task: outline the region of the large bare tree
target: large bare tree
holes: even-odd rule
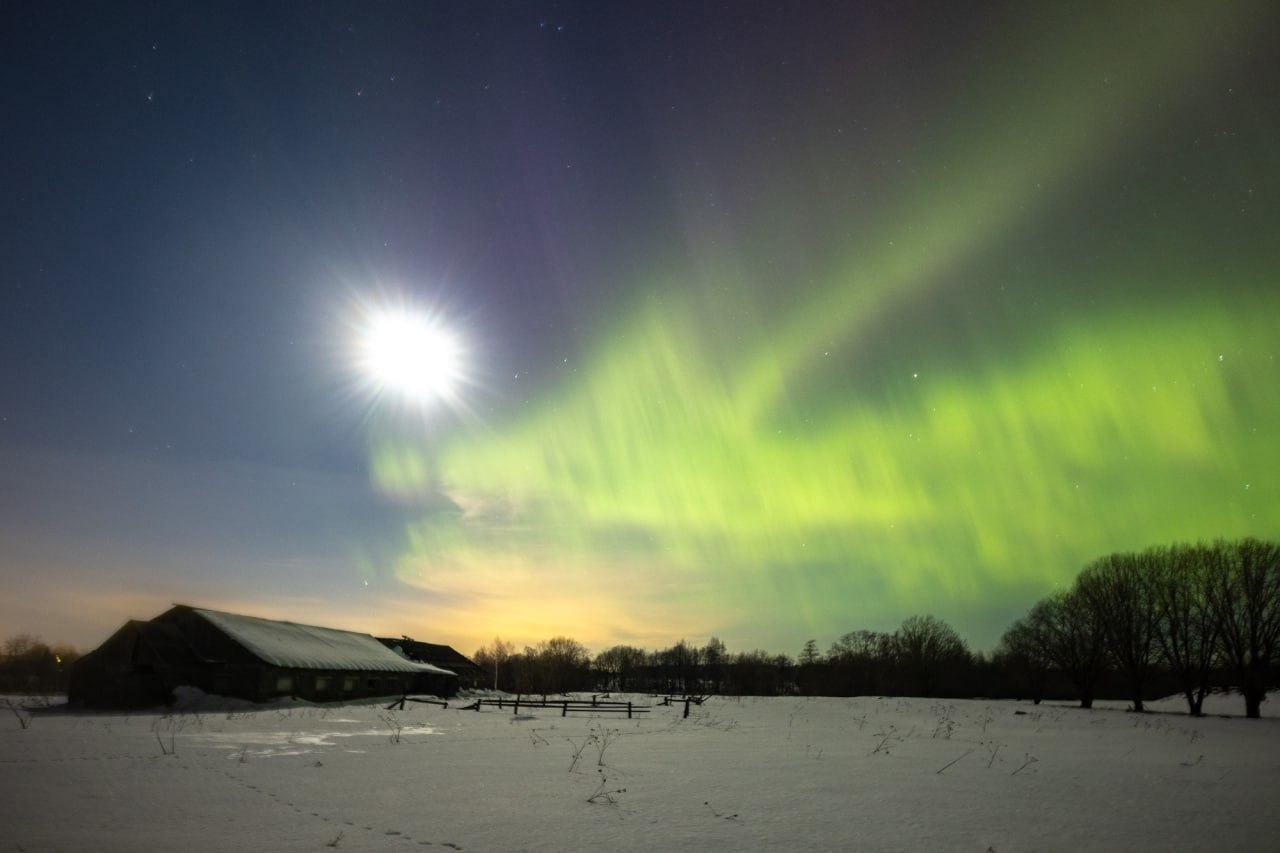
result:
[[[894,636],[899,663],[913,679],[922,696],[931,696],[935,694],[945,671],[962,666],[968,660],[968,651],[965,643],[956,631],[945,622],[931,615],[907,617]]]
[[[1179,687],[1188,703],[1189,713],[1194,716],[1202,715],[1203,701],[1211,690],[1213,669],[1219,662],[1219,631],[1212,604],[1212,549],[1202,545],[1176,545],[1171,547],[1152,549],[1160,569],[1154,576],[1154,605],[1157,610],[1157,640],[1164,663],[1178,681]]]
[[[1155,552],[1148,551],[1141,554],[1117,553],[1102,557],[1085,567],[1076,579],[1076,591],[1082,605],[1092,610],[1095,623],[1101,626],[1112,659],[1127,679],[1133,711],[1144,711],[1144,690],[1158,655],[1158,609],[1155,602],[1155,577],[1159,570]]]
[[[1016,621],[1003,635],[994,655],[995,662],[1009,668],[1015,677],[1021,677],[1025,682],[1033,703],[1039,705],[1044,697],[1047,675],[1052,663],[1045,653],[1043,643],[1039,642],[1034,629],[1027,617]]]
[[[1280,654],[1280,545],[1249,538],[1234,542],[1217,541],[1210,552],[1209,566],[1212,577],[1210,585],[1210,601],[1219,632],[1224,661],[1232,671],[1235,684],[1244,696],[1247,718],[1259,718],[1273,669]]]
[[[1054,593],[1036,604],[1027,618],[1032,639],[1045,657],[1052,661],[1076,688],[1082,708],[1091,709],[1097,684],[1107,665],[1106,641],[1095,611],[1087,606],[1075,590]]]

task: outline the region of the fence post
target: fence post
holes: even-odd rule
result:
[[[628,700],[627,705],[627,709],[628,719],[632,719],[632,702]]]
[[[520,700],[520,695],[518,694],[513,705],[513,715],[518,715]]]
[[[568,703],[566,700],[562,705],[562,717],[567,717]]]
[[[690,699],[686,696],[684,704],[683,718],[687,718],[689,716],[690,708]]]

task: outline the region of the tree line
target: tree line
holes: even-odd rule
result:
[[[1137,553],[1114,553],[1086,565],[1069,588],[1049,594],[1007,630],[993,653],[973,652],[950,625],[931,615],[911,615],[893,632],[858,630],[843,635],[824,652],[810,639],[796,657],[757,650],[731,653],[716,636],[701,646],[681,640],[669,648],[652,650],[618,644],[592,656],[582,644],[563,635],[519,651],[501,638],[475,652],[474,661],[492,674],[494,688],[514,693],[547,694],[581,690],[661,693],[751,695],[894,695],[1046,699],[1075,697],[1086,709],[1098,698],[1127,698],[1138,712],[1150,698],[1180,691],[1193,715],[1201,714],[1204,699],[1212,689],[1235,689],[1243,695],[1248,717],[1258,717],[1268,688],[1276,686],[1280,644],[1280,545],[1253,539],[1206,544],[1161,546]]]
[[[5,639],[0,650],[0,693],[53,694],[66,692],[71,665],[81,655],[74,647],[64,644],[48,645],[38,638],[29,634],[16,634]]]
[[[1047,674],[1057,670],[1071,682],[1083,708],[1091,707],[1101,679],[1112,670],[1122,677],[1134,710],[1142,711],[1150,682],[1159,674],[1171,678],[1187,701],[1190,715],[1201,715],[1204,699],[1214,687],[1233,687],[1243,695],[1247,717],[1258,718],[1268,688],[1276,685],[1276,666],[1280,659],[1280,544],[1249,538],[1237,541],[1153,547],[1139,553],[1116,553],[1097,559],[1082,570],[1072,586],[1038,602],[1004,634],[997,653],[1015,669],[1033,698],[1039,700]]]

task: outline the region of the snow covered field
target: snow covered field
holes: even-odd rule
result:
[[[554,709],[466,711],[421,705],[390,713],[372,705],[134,714],[36,713],[25,730],[6,708],[0,726],[0,847],[5,851],[405,850],[429,848],[472,851],[765,850],[1077,851],[1082,850],[1280,850],[1280,725],[1272,699],[1260,720],[1094,709],[977,700],[716,698],[682,718],[682,707],[657,707],[631,721],[619,714],[562,716]],[[1208,712],[1241,714],[1239,697],[1213,697]],[[1181,711],[1172,699],[1155,707]]]

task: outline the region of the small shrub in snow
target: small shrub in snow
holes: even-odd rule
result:
[[[571,738],[566,738],[574,748],[572,754],[571,762],[568,768],[568,772],[572,773],[576,768],[586,747],[594,741],[596,736],[593,733],[583,738],[582,742],[576,742]]]
[[[32,719],[32,713],[6,697],[6,704],[18,720],[22,730],[28,730]]]
[[[873,755],[881,753],[889,754],[893,745],[902,740],[902,738],[896,734],[896,726],[890,725],[875,733],[875,737],[880,738],[870,754]]]
[[[954,711],[954,706],[935,706],[934,711],[939,714],[939,718],[932,735],[933,738],[949,739],[957,725],[951,716]]]
[[[617,806],[619,801],[617,796],[626,792],[626,788],[618,788],[610,789],[608,781],[604,774],[603,769],[598,769],[598,773],[600,777],[599,783],[595,792],[588,797],[586,802],[593,804],[605,804]]]
[[[402,742],[402,737],[403,723],[391,714],[380,714],[379,719],[390,731],[389,739],[391,743],[398,744]]]
[[[157,719],[152,725],[151,729],[161,749],[163,755],[176,755],[176,734],[184,729],[188,722],[185,716],[174,717],[166,716]],[[162,735],[163,728],[163,734],[167,734],[167,741]]]
[[[595,745],[598,756],[597,766],[601,767],[605,766],[604,757],[606,751],[617,739],[620,735],[619,730],[609,729],[601,725],[595,733]]]
[[[994,722],[995,718],[990,708],[988,706],[979,722],[981,731],[985,734],[990,723]]]

